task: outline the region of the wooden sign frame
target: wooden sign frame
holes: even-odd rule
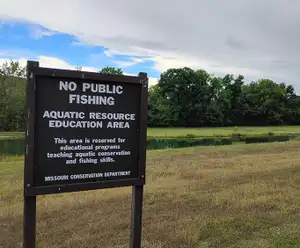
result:
[[[26,101],[27,125],[25,137],[24,183],[24,239],[23,248],[35,248],[36,238],[36,197],[39,195],[63,193],[81,191],[121,187],[128,186],[132,186],[132,214],[131,237],[130,248],[141,248],[141,229],[142,209],[143,187],[145,183],[146,147],[147,111],[148,112],[147,100],[148,96],[148,78],[146,73],[139,73],[138,77],[132,76],[106,75],[107,74],[69,70],[46,68],[39,67],[39,63],[34,61],[27,61],[27,78]],[[138,134],[139,138],[138,147],[138,176],[134,178],[114,180],[68,184],[61,184],[41,186],[34,185],[35,159],[35,132],[36,118],[35,114],[36,106],[36,78],[40,76],[47,77],[92,80],[104,81],[121,84],[122,83],[136,84],[140,86],[140,106]]]

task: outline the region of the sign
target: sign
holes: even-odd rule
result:
[[[32,164],[28,163],[26,168],[33,166],[26,174],[33,173],[27,176],[32,179],[27,182],[26,192],[30,194],[51,193],[116,186],[144,184],[145,172],[145,157],[146,123],[145,119],[146,109],[147,77],[134,77],[105,75],[98,73],[92,73],[33,67],[30,71],[30,76],[28,97],[33,99],[29,103],[29,119],[32,126],[27,136],[34,142],[28,144],[28,149],[32,157]]]
[[[40,76],[36,76],[36,128],[35,132],[36,138],[36,148],[34,185],[40,186],[49,185],[82,183],[133,178],[139,178],[138,158],[140,119],[141,85],[134,83],[123,83],[119,81],[111,82],[104,80],[75,79]]]
[[[24,179],[25,208],[31,196],[96,189],[126,186],[136,186],[133,191],[133,207],[139,207],[133,214],[133,221],[134,229],[138,228],[135,232],[139,232],[141,200],[143,192],[142,187],[145,183],[147,101],[148,81],[147,74],[141,72],[138,77],[130,76],[120,76],[97,73],[45,68],[39,67],[38,63],[29,61],[27,67],[27,109],[28,117],[26,135],[26,145]]]

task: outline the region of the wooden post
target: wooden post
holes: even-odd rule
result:
[[[23,242],[23,248],[35,248],[36,238],[36,196],[30,196],[26,195],[26,188],[32,186],[33,182],[34,160],[34,139],[33,135],[34,131],[34,127],[35,103],[34,105],[35,97],[35,78],[31,70],[36,67],[39,67],[39,63],[32,61],[28,61],[27,66],[27,94],[26,98],[27,126],[25,136],[26,145],[25,145],[24,178],[24,205]]]
[[[23,227],[24,235],[24,240],[23,247],[26,248],[35,248],[36,240],[36,196],[25,196],[24,199],[24,223]]]
[[[141,94],[140,125],[139,156],[139,171],[140,177],[145,183],[145,175],[146,153],[147,118],[148,98],[148,78],[146,73],[139,73],[139,77],[141,78],[142,83]],[[141,248],[142,221],[143,194],[143,185],[136,185],[132,187],[132,201],[131,224],[131,231],[130,244],[130,248]]]
[[[143,195],[143,186],[141,185],[139,186],[133,186],[132,189],[132,205],[131,226],[131,233],[130,248],[141,248],[141,243],[142,223],[142,215]]]

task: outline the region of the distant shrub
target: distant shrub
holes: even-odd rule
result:
[[[247,144],[254,143],[279,142],[291,140],[292,136],[274,136],[276,135],[271,136],[267,135],[246,137],[241,135],[237,135],[238,138],[229,137],[227,138],[216,137],[200,138],[193,138],[195,139],[187,138],[156,138],[158,139],[153,138],[147,140],[147,149],[150,150],[159,149],[176,148],[180,148],[198,146],[211,146],[230,145],[237,140],[243,142]]]
[[[150,150],[156,149],[177,148],[189,147],[198,146],[213,146],[224,145],[228,145],[232,144],[232,139],[226,138],[212,138],[192,139],[180,139],[176,138],[178,139],[151,139],[147,140],[147,149]]]
[[[274,132],[268,132],[267,135],[270,136],[274,136]]]
[[[231,145],[233,142],[233,140],[228,138],[221,138],[223,139],[218,139],[219,142],[220,140],[220,145]]]
[[[239,128],[240,127],[236,126],[234,128],[234,132],[237,132]]]
[[[245,138],[245,142],[246,144],[251,143],[258,143],[275,142],[281,142],[290,140],[291,137],[289,136],[276,136],[272,135],[274,136],[261,136],[247,137]]]
[[[288,141],[293,137],[289,136],[285,136],[281,135],[282,136],[273,136],[269,137],[269,142],[281,142]]]
[[[261,143],[268,142],[269,138],[270,137],[264,136],[256,136],[252,137],[245,137],[245,141],[246,145],[248,143]]]
[[[232,137],[241,137],[243,135],[241,133],[235,132],[233,134],[232,132]]]
[[[186,137],[189,138],[196,138],[196,135],[192,134],[188,133],[190,134],[186,134]]]
[[[235,132],[231,134],[233,140],[237,141],[241,141],[243,139],[243,135],[241,133]]]

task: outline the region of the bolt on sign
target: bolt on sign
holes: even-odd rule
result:
[[[36,202],[36,196],[40,195],[129,186],[133,186],[132,210],[131,247],[140,247],[141,239],[141,225],[143,186],[145,182],[146,141],[148,78],[146,73],[141,73],[137,76],[125,76],[68,70],[45,68],[39,67],[38,62],[27,61],[27,116],[26,145],[24,179],[24,248],[35,248]]]

